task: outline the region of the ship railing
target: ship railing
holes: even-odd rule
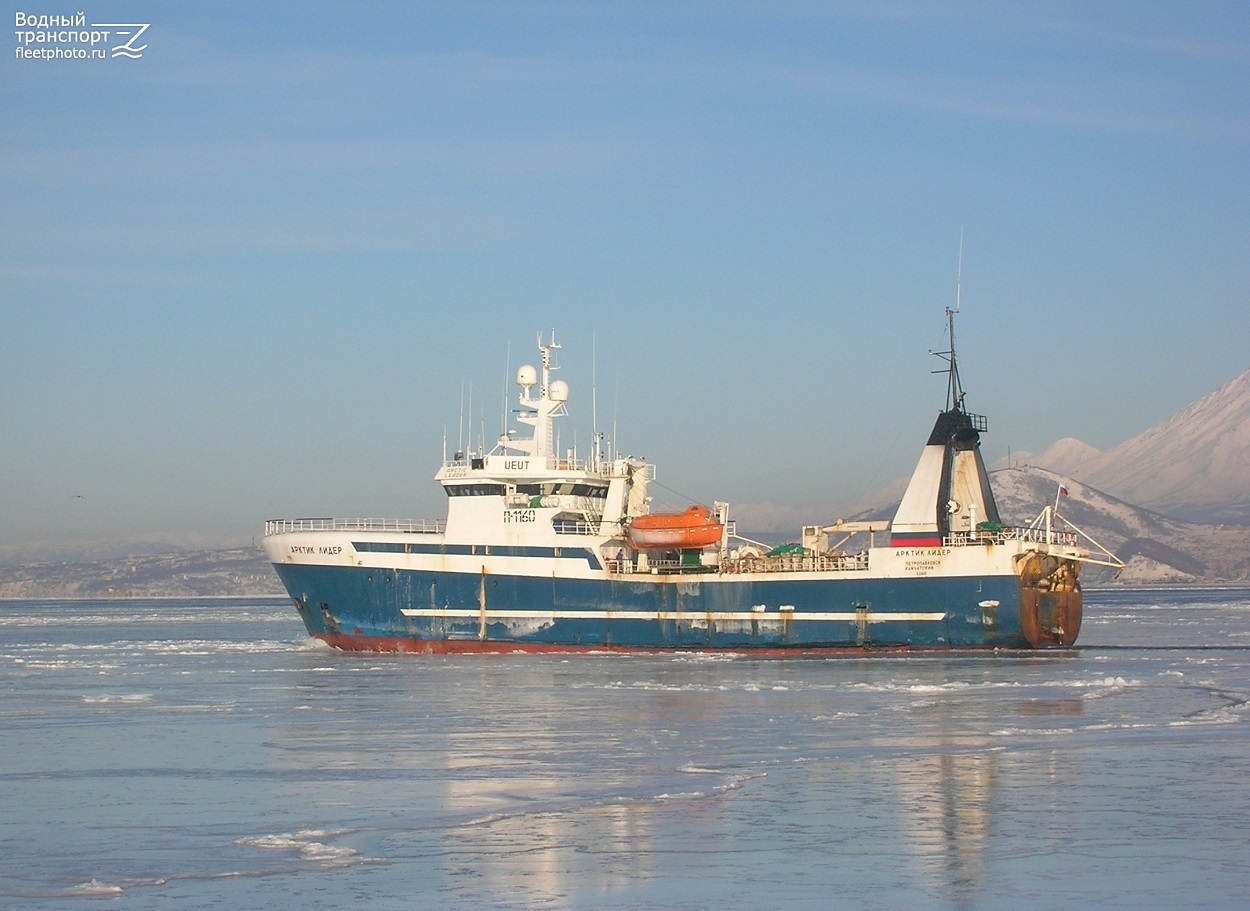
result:
[[[1043,528],[1019,528],[1013,530],[1017,532],[1015,539],[1031,543],[1050,544],[1074,547],[1078,546],[1079,540],[1079,535],[1071,531],[1052,529],[1048,531]]]
[[[439,534],[445,529],[442,522],[431,520],[415,520],[372,518],[299,518],[297,519],[276,519],[265,521],[265,536],[298,532],[323,531],[340,531],[391,532],[421,534]]]
[[[646,572],[653,574],[665,575],[680,574],[705,574],[717,572],[717,567],[711,564],[697,563],[687,563],[680,560],[662,559],[648,559]]]
[[[867,551],[855,554],[849,554],[836,552],[783,554],[771,556],[748,556],[724,561],[720,566],[723,573],[829,572],[834,571],[844,572],[865,570],[869,567]]]
[[[943,538],[943,545],[949,547],[995,544],[1004,544],[1010,541],[1021,541],[1027,543],[1074,547],[1078,545],[1078,535],[1074,532],[1036,527],[1006,526],[992,531],[982,530],[952,532]]]
[[[541,468],[535,468],[534,472],[563,472],[584,474],[590,477],[608,479],[619,476],[612,462],[596,462],[581,457],[577,458],[554,458],[549,463],[544,462]],[[487,461],[485,457],[476,456],[469,458],[447,458],[442,461],[442,469],[464,469],[468,471],[478,471],[486,469]],[[465,476],[458,473],[451,476]]]
[[[725,574],[758,574],[781,573],[847,572],[868,570],[869,563],[867,551],[855,554],[831,553],[790,554],[771,556],[753,556],[723,559],[719,564],[690,564],[675,560],[650,559],[645,572],[652,574],[718,573]],[[629,558],[604,560],[605,569],[611,574],[628,574],[641,571]]]
[[[564,535],[579,535],[590,536],[599,534],[597,525],[583,519],[569,519],[557,518],[552,521],[554,533]]]

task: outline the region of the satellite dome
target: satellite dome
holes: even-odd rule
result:
[[[567,401],[569,396],[569,388],[567,382],[560,380],[550,383],[549,396],[553,401],[560,402]]]
[[[532,365],[527,364],[518,368],[516,378],[517,385],[526,388],[536,385],[538,380],[536,368]]]

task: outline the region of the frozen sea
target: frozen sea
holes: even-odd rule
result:
[[[582,909],[749,908],[950,909],[1247,908],[1250,883],[1250,587],[1105,588],[1088,592],[1080,648],[1050,655],[1015,652],[791,659],[699,656],[384,656],[340,653],[308,640],[290,602],[275,600],[0,602],[0,908]]]

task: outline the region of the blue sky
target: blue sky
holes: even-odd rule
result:
[[[298,515],[441,516],[444,498],[431,479],[469,395],[490,439],[498,434],[506,374],[534,356],[535,334],[556,329],[572,400],[561,438],[585,449],[591,436],[591,347],[599,420],[625,451],[653,459],[675,505],[685,499],[811,508],[810,521],[828,518],[911,469],[946,390],[929,351],[945,348],[944,308],[954,303],[960,230],[965,236],[959,347],[969,409],[990,416],[987,456],[1040,448],[1069,435],[1105,449],[1151,426],[1250,367],[1250,160],[1250,8],[1243,3],[728,2],[519,3],[105,3],[82,8],[88,22],[150,22],[140,59],[6,60],[0,67],[0,245],[4,330],[0,335],[0,545],[161,535],[247,540],[268,517]]]

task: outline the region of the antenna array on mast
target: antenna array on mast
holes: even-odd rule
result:
[[[938,370],[934,373],[948,373],[948,383],[946,405],[946,411],[963,411],[963,401],[965,394],[959,376],[957,363],[954,328],[954,316],[959,313],[961,304],[962,272],[962,264],[964,240],[964,231],[961,225],[957,273],[956,299],[954,309],[947,307],[945,313],[947,318],[949,347],[947,351],[929,353],[947,360],[948,366],[945,370]]]

